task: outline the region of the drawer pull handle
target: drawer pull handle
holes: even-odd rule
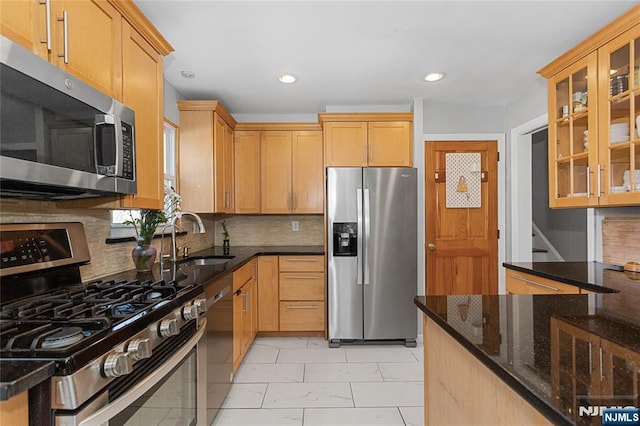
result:
[[[287,262],[314,262],[312,263],[318,262],[318,259],[314,259],[296,258],[289,258],[291,259],[286,259]]]
[[[316,309],[319,307],[316,305],[286,305],[284,306],[288,309]]]
[[[548,289],[558,292],[560,289],[555,287],[539,283],[516,276],[512,275],[511,277],[517,280],[530,284]]]
[[[310,276],[285,276],[286,279],[306,280],[318,280],[319,278],[320,277]]]

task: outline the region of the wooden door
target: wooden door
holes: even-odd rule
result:
[[[123,52],[123,67],[125,74],[122,86],[124,103],[136,112],[135,130],[137,193],[135,196],[125,197],[123,204],[127,208],[162,209],[164,200],[163,139],[163,58],[134,28],[124,21],[122,29],[124,35]]]
[[[411,122],[406,121],[402,122],[368,122],[368,166],[393,167],[408,167],[412,166],[412,154],[413,150],[412,141],[412,129]]]
[[[51,59],[57,66],[82,79],[96,88],[116,98],[121,100],[122,74],[122,29],[123,21],[121,16],[115,8],[105,0],[94,0],[82,1],[72,0],[60,1],[52,0],[52,37],[53,41]],[[67,18],[67,48],[65,61],[65,49],[64,24],[61,20],[65,11]],[[149,102],[144,97],[140,102]],[[139,109],[133,108],[137,113]]]
[[[263,131],[261,139],[261,213],[290,213],[292,202],[292,173],[291,169],[292,147],[292,136],[291,131]]]
[[[498,232],[497,209],[497,141],[443,141],[425,143],[425,166],[426,254],[426,295],[448,294],[497,294],[498,290],[497,240]],[[446,176],[446,153],[481,153],[480,170],[483,176],[481,183],[480,208],[446,208],[446,179],[458,179],[458,176]]]
[[[325,167],[342,166],[359,167],[367,165],[367,122],[325,122],[323,128],[324,132],[325,152]]]
[[[278,261],[278,256],[258,256],[258,284],[257,293],[258,315],[258,331],[279,331],[279,316],[278,312],[279,304],[279,284]]]
[[[323,139],[321,131],[292,131],[292,159],[293,213],[323,213],[324,207],[323,201],[324,195]]]
[[[0,33],[15,42],[45,59],[48,59],[46,15],[46,5],[36,0],[3,0],[0,6]]]
[[[235,198],[235,213],[260,213],[260,131],[236,131],[234,134],[234,158],[235,180],[234,184]]]

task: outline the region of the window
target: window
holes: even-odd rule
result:
[[[164,180],[165,194],[171,189],[175,190],[177,187],[177,158],[176,154],[177,134],[177,126],[173,123],[165,119],[164,123],[163,132],[164,164]],[[135,231],[131,225],[124,225],[124,222],[132,218],[139,218],[140,214],[139,210],[111,210],[111,219],[112,237],[118,237],[133,236]],[[165,196],[164,206],[167,216],[170,218],[172,198]]]

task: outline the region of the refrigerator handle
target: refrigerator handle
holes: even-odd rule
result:
[[[367,250],[369,246],[368,241],[370,234],[370,204],[369,189],[365,188],[364,191],[364,209],[363,213],[364,229],[363,253],[363,264],[364,276],[363,285],[369,285],[369,260]]]
[[[357,231],[358,235],[357,240],[357,284],[362,286],[363,282],[362,270],[363,248],[363,215],[362,192],[361,188],[356,189],[357,213]]]

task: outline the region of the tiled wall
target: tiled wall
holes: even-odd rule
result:
[[[80,222],[84,224],[91,256],[91,264],[81,267],[82,279],[88,280],[132,268],[131,253],[135,243],[131,241],[113,244],[105,244],[105,239],[111,236],[110,210],[74,209],[59,208],[54,202],[34,201],[2,198],[0,209],[0,222],[5,223],[52,222]],[[230,235],[231,245],[245,246],[250,245],[323,245],[323,218],[319,216],[235,216],[225,218]],[[187,236],[179,237],[178,244],[187,242],[192,252],[216,245],[222,245],[222,229],[219,224],[220,218],[213,215],[203,214],[202,218],[207,232],[203,234],[192,234],[189,227]],[[298,220],[300,231],[296,232],[291,231],[291,220]],[[154,239],[153,244],[160,251],[160,239]],[[165,239],[165,249],[169,247]]]

